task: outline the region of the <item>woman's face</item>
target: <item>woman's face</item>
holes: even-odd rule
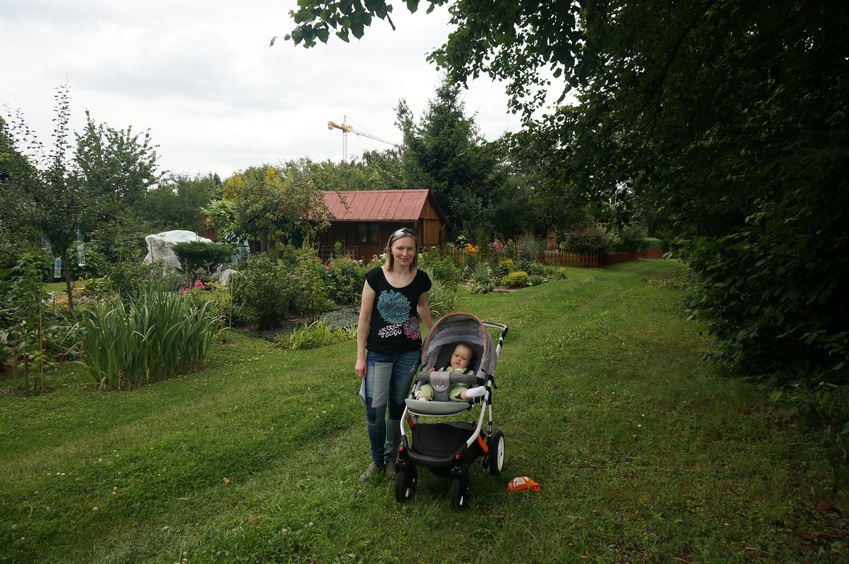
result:
[[[394,262],[401,268],[409,268],[417,252],[415,238],[408,236],[403,236],[394,241],[391,246],[391,250]]]

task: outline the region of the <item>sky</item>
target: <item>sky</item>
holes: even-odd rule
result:
[[[296,7],[296,0],[147,0],[143,2],[118,2],[114,0],[0,0],[0,114],[7,118],[19,111],[45,147],[51,147],[57,87],[66,83],[70,88],[72,130],[82,132],[87,109],[95,123],[118,130],[149,131],[157,150],[160,172],[191,176],[217,173],[223,179],[244,168],[308,157],[314,161],[343,160],[343,135],[340,129],[328,129],[327,121],[346,122],[355,129],[393,143],[402,141],[395,120],[398,101],[404,98],[417,120],[422,116],[440,81],[440,72],[426,61],[426,54],[443,43],[450,31],[447,10],[409,14],[402,2],[395,2],[395,32],[385,21],[375,20],[362,40],[342,41],[332,37],[329,43],[306,49],[279,38],[294,27],[288,12]],[[509,113],[503,85],[479,78],[462,95],[467,116],[473,116],[483,136],[490,141],[519,128],[519,117]],[[391,145],[349,132],[347,139],[349,161],[367,150],[385,150]]]

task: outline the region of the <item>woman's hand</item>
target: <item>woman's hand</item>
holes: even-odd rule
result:
[[[365,378],[367,370],[367,366],[365,358],[360,357],[358,356],[355,366],[355,370],[358,378],[362,380]]]

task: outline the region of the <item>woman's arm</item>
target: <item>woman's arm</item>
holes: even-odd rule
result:
[[[360,380],[364,379],[366,375],[366,344],[370,326],[375,297],[375,292],[366,281],[363,288],[357,330],[357,354],[355,368],[357,375]]]
[[[433,323],[429,306],[427,299],[427,293],[422,293],[419,298],[417,306],[417,312],[422,321],[429,332],[433,324]]]

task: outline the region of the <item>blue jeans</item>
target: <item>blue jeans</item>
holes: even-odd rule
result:
[[[361,389],[361,399],[366,409],[366,421],[372,462],[380,465],[384,464],[386,458],[390,459],[396,455],[399,446],[401,417],[405,408],[405,399],[408,394],[419,363],[421,351],[416,350],[405,353],[389,354],[368,351],[367,356],[367,373]],[[389,423],[387,425],[387,410]]]

